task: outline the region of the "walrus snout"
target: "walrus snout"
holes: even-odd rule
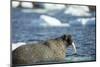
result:
[[[62,38],[65,43],[66,43],[66,47],[70,46],[71,45],[72,45],[73,40],[71,35],[63,35]]]

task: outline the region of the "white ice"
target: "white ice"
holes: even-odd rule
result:
[[[91,23],[87,21],[90,21],[91,19],[91,21],[95,20],[95,17],[91,17],[93,18],[80,18],[76,20],[78,21],[79,23],[80,21],[83,26],[87,24],[87,23]]]
[[[45,5],[44,3],[44,6],[46,9],[55,10],[55,9],[58,10],[56,9],[60,10],[65,8],[67,6],[59,4],[54,4],[46,3]]]
[[[65,27],[69,27],[71,25],[68,23],[63,23],[59,20],[57,18],[46,15],[41,15],[40,18],[45,21],[46,25],[48,26],[52,26]]]
[[[30,2],[22,2],[21,5],[22,7],[27,8],[33,8],[35,6]]]
[[[21,42],[17,43],[12,43],[12,50],[14,50],[19,47],[26,44],[27,43]]]
[[[20,4],[20,2],[16,1],[12,1],[12,7],[15,8],[19,6]]]
[[[66,14],[70,14],[74,16],[90,16],[91,14],[89,12],[89,7],[85,6],[72,5],[68,5],[70,6],[67,6],[66,10],[63,12]]]

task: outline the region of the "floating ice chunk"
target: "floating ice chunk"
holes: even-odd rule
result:
[[[17,7],[20,5],[20,2],[16,1],[12,1],[12,7],[16,8]]]
[[[50,10],[58,9],[61,10],[59,9],[63,9],[67,6],[64,5],[54,4],[44,4],[44,7],[47,9],[52,9]]]
[[[18,42],[20,43],[12,43],[12,50],[14,50],[20,46],[27,44],[23,42]]]
[[[70,14],[74,16],[90,16],[91,14],[89,12],[89,8],[86,6],[81,6],[69,5],[71,6],[67,6],[66,10],[63,12],[66,14]]]
[[[22,7],[27,8],[33,8],[35,6],[30,2],[22,2],[21,5]]]
[[[91,22],[87,22],[91,20],[91,21],[95,20],[95,17],[91,17],[93,18],[81,18],[77,19],[77,21],[82,23],[82,25],[86,25],[86,24]]]
[[[44,20],[47,26],[58,26],[62,27],[65,26],[69,27],[71,25],[67,23],[63,23],[59,20],[57,18],[45,15],[41,15],[40,18]]]

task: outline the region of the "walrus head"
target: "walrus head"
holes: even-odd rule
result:
[[[75,54],[77,53],[75,44],[73,40],[71,35],[64,35],[61,37],[62,39],[65,43],[66,47],[72,46],[73,49]]]

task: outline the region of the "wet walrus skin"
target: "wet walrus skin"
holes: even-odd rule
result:
[[[43,62],[47,61],[45,62],[52,61],[57,61],[55,62],[63,61],[66,55],[66,48],[72,44],[72,39],[71,35],[64,35],[58,38],[49,40],[45,42],[41,42],[34,44],[29,44],[23,45],[15,49],[12,53],[12,61],[13,65],[20,65],[23,64],[21,65],[28,64],[34,64],[42,62]]]

